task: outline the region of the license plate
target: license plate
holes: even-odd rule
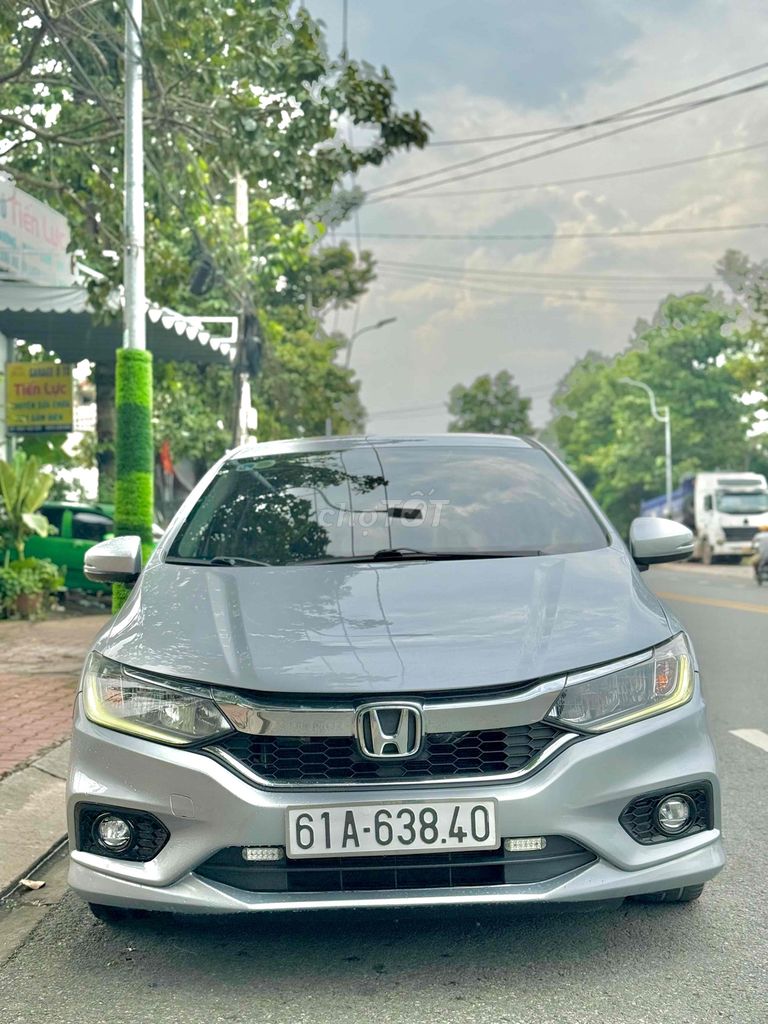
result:
[[[421,803],[400,803],[302,808],[289,809],[287,813],[287,853],[290,858],[378,854],[400,854],[497,848],[496,810],[494,801],[436,801]]]

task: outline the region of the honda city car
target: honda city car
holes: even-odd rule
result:
[[[288,909],[473,904],[542,904],[624,900],[690,902],[723,866],[717,769],[695,654],[682,626],[644,583],[642,569],[691,555],[691,532],[665,519],[635,519],[627,545],[573,475],[539,442],[515,437],[448,435],[434,437],[338,438],[255,444],[228,453],[195,488],[143,568],[139,538],[117,537],[89,549],[84,570],[92,581],[130,583],[131,597],[98,637],[84,667],[76,704],[68,796],[71,886],[107,921],[146,910],[215,913]]]

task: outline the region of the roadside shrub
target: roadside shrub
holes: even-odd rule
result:
[[[23,591],[30,593],[34,592],[51,593],[56,591],[64,585],[65,579],[65,570],[53,563],[50,559],[24,558],[10,563],[9,570],[25,577],[28,586],[33,586],[33,589]]]
[[[0,616],[5,616],[15,608],[16,599],[21,592],[22,581],[19,578],[19,573],[14,572],[7,568],[0,566]]]
[[[55,602],[55,594],[64,584],[64,571],[48,559],[26,558],[12,562],[6,567],[0,567],[0,617],[20,615],[24,617],[37,617]]]

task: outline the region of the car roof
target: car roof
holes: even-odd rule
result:
[[[376,435],[332,436],[263,442],[250,442],[231,452],[229,457],[234,459],[282,454],[310,453],[314,451],[343,450],[359,447],[393,447],[397,446],[414,447],[496,447],[530,448],[538,446],[531,438],[512,435],[453,433],[428,435]]]
[[[60,500],[43,501],[43,507],[60,509],[64,510],[69,509],[83,511],[94,511],[111,516],[114,509],[114,505],[110,503],[90,502],[83,502]]]

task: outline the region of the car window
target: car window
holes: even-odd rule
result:
[[[106,534],[112,533],[114,529],[113,520],[100,514],[84,512],[77,512],[73,514],[72,532],[73,538],[78,539],[98,542],[104,539]]]
[[[718,491],[717,504],[719,511],[726,513],[747,515],[754,514],[760,514],[768,511],[768,492],[732,492]]]
[[[48,521],[55,529],[57,535],[61,533],[61,529],[64,509],[60,507],[50,506],[43,506],[41,509],[42,514],[46,517]]]
[[[371,554],[382,548],[408,547],[427,552],[459,553],[530,550],[548,554],[595,549],[608,543],[603,527],[566,475],[544,451],[535,448],[494,446],[391,446],[241,459],[226,463],[191,513],[171,547],[169,556],[196,559],[231,556],[256,559],[278,564]]]

